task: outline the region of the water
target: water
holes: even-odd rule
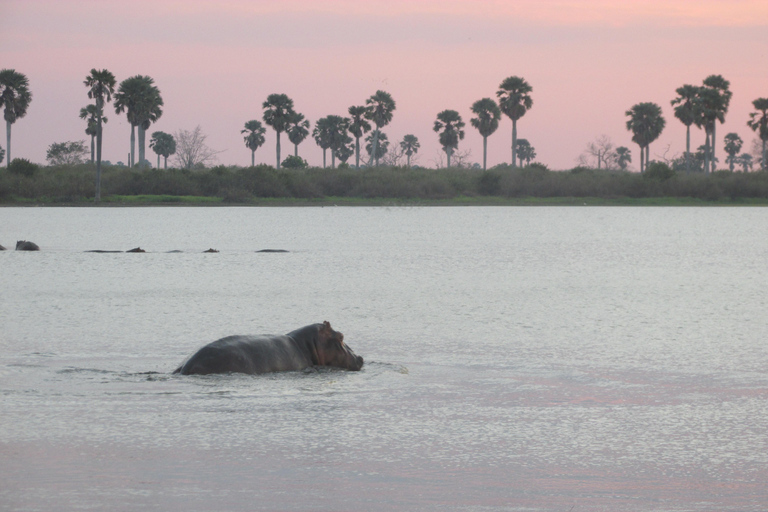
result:
[[[0,242],[7,247],[24,238],[40,244],[40,253],[0,252],[0,510],[377,511],[763,511],[768,505],[768,351],[767,302],[768,208],[332,208],[0,208]],[[362,372],[316,371],[258,376],[177,376],[169,373],[200,345],[229,334],[281,333],[328,319],[367,364]],[[93,254],[90,249],[126,250],[140,245],[147,254]],[[254,252],[266,248],[292,251],[282,254]],[[221,253],[201,254],[211,246]]]

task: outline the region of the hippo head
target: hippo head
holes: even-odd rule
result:
[[[326,321],[321,324],[317,324],[318,332],[316,340],[316,347],[319,366],[325,366],[336,367],[354,371],[358,371],[362,368],[364,361],[362,357],[356,355],[344,342],[344,338],[343,334],[332,329],[329,322]]]

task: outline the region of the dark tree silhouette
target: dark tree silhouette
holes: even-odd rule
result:
[[[255,151],[265,143],[265,134],[266,130],[258,120],[251,120],[246,122],[242,131],[241,129],[241,134],[246,134],[244,140],[246,147],[251,150],[252,156],[251,166],[255,166]]]
[[[95,163],[95,143],[98,127],[98,123],[97,116],[98,110],[95,104],[90,104],[85,107],[81,108],[79,116],[82,119],[86,120],[87,125],[85,133],[90,136],[90,147],[91,157],[90,159],[91,163]],[[102,116],[102,122],[106,124],[108,120],[106,116]]]
[[[350,133],[354,136],[355,140],[356,169],[359,169],[360,165],[360,138],[364,136],[364,134],[371,130],[371,126],[366,119],[366,115],[368,111],[368,107],[364,106],[350,106],[348,112],[351,117],[349,128]]]
[[[501,110],[494,100],[490,98],[484,98],[477,101],[472,105],[471,110],[477,117],[470,119],[471,125],[477,129],[483,138],[483,169],[487,170],[487,138],[495,132],[498,128],[501,117]]]
[[[293,101],[285,94],[270,94],[267,99],[262,105],[264,111],[263,118],[264,122],[275,130],[277,136],[276,149],[276,168],[280,169],[281,157],[280,134],[288,129],[293,113]]]
[[[94,68],[86,78],[84,84],[88,89],[88,97],[94,100],[97,110],[97,124],[96,128],[97,132],[96,157],[96,184],[95,201],[100,201],[101,177],[102,144],[103,134],[103,115],[105,103],[110,102],[114,93],[116,82],[114,75],[106,69],[98,70]]]
[[[690,128],[696,119],[696,115],[695,106],[700,88],[696,86],[686,84],[676,90],[678,97],[671,101],[671,105],[676,107],[674,109],[674,114],[686,127],[686,152],[685,156],[686,166],[686,172],[690,172],[691,163],[690,140]]]
[[[374,131],[372,157],[375,161],[375,165],[378,166],[379,154],[377,147],[378,145],[378,136],[381,132],[381,128],[391,122],[396,105],[391,95],[385,91],[379,90],[366,101],[367,109],[365,117],[373,122],[377,128]]]
[[[117,91],[114,95],[114,105],[117,115],[125,112],[128,120],[131,125],[131,136],[130,140],[131,150],[131,159],[130,166],[135,165],[135,131],[138,126],[139,164],[145,161],[145,134],[151,123],[156,122],[162,115],[163,102],[159,89],[154,85],[154,81],[150,76],[137,75],[126,79],[120,83]]]
[[[149,145],[158,156],[158,162],[157,167],[160,168],[160,156],[163,156],[164,160],[164,168],[167,169],[167,161],[168,157],[176,153],[176,142],[173,135],[160,131],[156,131],[152,133]]]
[[[451,167],[451,157],[453,153],[458,147],[459,141],[463,139],[465,134],[462,128],[466,125],[461,118],[460,114],[454,110],[444,110],[438,114],[433,129],[435,132],[439,133],[439,141],[447,156],[447,168]]]
[[[762,143],[761,162],[763,170],[768,170],[768,156],[766,144],[768,141],[768,98],[759,98],[753,101],[755,112],[750,113],[750,120],[746,123],[751,129],[757,133]]]
[[[406,134],[400,144],[400,146],[407,158],[407,167],[410,168],[411,166],[411,156],[416,153],[417,153],[420,148],[420,144],[417,137],[412,134]]]
[[[295,148],[294,156],[298,157],[298,145],[300,144],[308,137],[309,133],[310,122],[306,120],[304,115],[296,112],[293,112],[289,120],[287,130],[288,137],[291,143],[293,143]]]
[[[2,69],[0,72],[0,108],[4,108],[4,118],[6,122],[7,166],[12,162],[11,139],[11,126],[20,118],[25,116],[33,95],[29,89],[29,83],[28,79],[24,74],[17,72],[13,69]]]
[[[644,173],[649,155],[649,145],[659,137],[665,126],[665,120],[662,116],[662,110],[657,104],[648,102],[636,104],[624,114],[630,117],[626,124],[628,130],[633,132],[632,140],[640,146],[641,152],[640,170]]]
[[[501,83],[496,94],[499,99],[499,105],[501,112],[510,118],[513,124],[511,149],[512,153],[512,168],[516,167],[517,122],[532,107],[533,103],[531,96],[532,88],[523,78],[515,76],[510,76]]]

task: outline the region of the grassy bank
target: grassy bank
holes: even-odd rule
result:
[[[222,166],[196,171],[177,169],[132,170],[124,167],[104,168],[102,179],[102,202],[107,205],[328,205],[707,205],[768,205],[768,173],[731,173],[723,170],[712,174],[678,174],[662,178],[630,173],[578,168],[568,171],[550,171],[541,166],[532,165],[524,168],[497,167],[486,172],[470,169],[409,169],[389,167],[363,170],[314,168],[301,170],[287,169],[276,170],[267,166],[243,168]],[[28,175],[16,175],[0,169],[0,203],[7,205],[42,204],[88,205],[93,203],[95,170],[91,164],[67,167],[43,167]]]

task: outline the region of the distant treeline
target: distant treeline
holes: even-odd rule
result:
[[[105,168],[102,177],[103,197],[152,195],[220,198],[224,203],[245,204],[264,198],[304,199],[342,198],[418,200],[443,200],[490,197],[511,198],[532,198],[589,197],[610,199],[627,198],[690,198],[712,201],[752,199],[768,199],[768,172],[747,173],[720,171],[710,174],[675,172],[665,165],[651,166],[644,174],[577,167],[568,171],[551,171],[539,163],[523,167],[497,166],[486,171],[462,168],[439,169],[384,167],[356,170],[352,168],[276,169],[270,166],[243,167],[219,166],[202,170],[170,169],[139,169],[114,166]],[[93,200],[95,172],[93,164],[34,168],[25,173],[0,172],[0,202],[7,204],[31,202],[64,203],[85,203]]]

